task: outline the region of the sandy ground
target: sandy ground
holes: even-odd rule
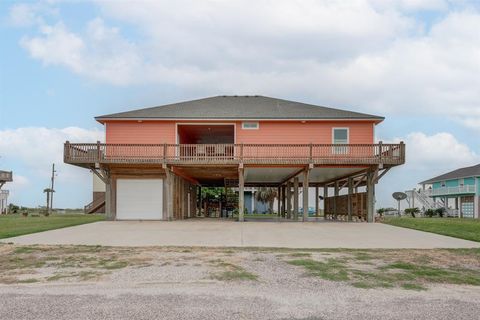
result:
[[[480,308],[480,287],[462,285],[429,284],[426,291],[415,291],[398,288],[359,289],[345,282],[328,281],[307,274],[304,268],[286,263],[291,259],[308,258],[319,260],[343,256],[338,251],[309,252],[302,256],[303,252],[220,249],[142,248],[107,249],[97,252],[69,247],[55,251],[42,251],[35,257],[39,260],[46,255],[61,257],[60,261],[70,262],[56,267],[50,264],[24,270],[17,276],[23,279],[38,278],[38,283],[20,284],[0,284],[0,319],[227,319],[477,319]],[[97,265],[95,271],[103,271],[94,278],[82,281],[73,276],[49,281],[49,277],[61,271],[67,274],[72,271],[87,270],[92,256],[131,261],[130,265],[124,268],[103,270]],[[256,280],[240,279],[221,280],[217,277],[226,271],[231,270],[232,266],[256,275]],[[465,257],[464,264],[479,269],[478,258]],[[405,257],[424,257],[422,252],[405,251]],[[441,253],[429,251],[430,259],[442,259]],[[24,258],[34,257],[32,251],[15,255]],[[397,259],[399,254],[392,252],[385,259]],[[3,253],[11,252],[12,246],[3,245]],[[71,263],[73,257],[84,257],[75,263]],[[67,250],[64,256],[59,250]]]

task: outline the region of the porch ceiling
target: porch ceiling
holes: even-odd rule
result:
[[[175,172],[198,181],[201,185],[208,186],[223,186],[226,178],[234,180],[238,179],[238,166],[210,166],[206,167],[192,166],[182,166],[180,167],[175,167]],[[250,186],[263,184],[268,185],[274,185],[279,184],[297,173],[301,183],[303,180],[303,173],[301,173],[302,167],[296,167],[245,167],[245,184]],[[315,167],[310,172],[310,183],[322,183],[328,181],[361,171],[364,168],[358,167],[344,167],[340,168],[328,167]]]

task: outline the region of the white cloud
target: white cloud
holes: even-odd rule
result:
[[[0,149],[2,152],[2,160],[7,161],[19,161],[30,169],[34,169],[38,173],[48,174],[51,164],[56,163],[58,164],[63,162],[63,143],[67,140],[74,142],[95,142],[98,140],[103,140],[103,132],[95,129],[91,130],[75,127],[69,127],[61,129],[54,129],[42,127],[24,127],[22,128],[0,130]]]
[[[185,91],[201,94],[224,93],[251,93],[299,97],[322,104],[355,107],[362,111],[382,114],[414,113],[420,115],[441,114],[467,126],[480,121],[480,76],[480,42],[477,31],[480,27],[480,11],[466,5],[446,12],[451,4],[440,0],[397,0],[386,5],[384,1],[301,1],[263,0],[245,5],[244,1],[203,1],[174,1],[143,2],[135,6],[123,1],[97,2],[102,17],[86,22],[84,30],[72,31],[61,21],[52,25],[40,24],[39,35],[23,37],[21,44],[33,57],[48,65],[59,65],[87,78],[118,85],[143,84],[174,85]],[[426,29],[424,21],[414,19],[411,13],[420,10],[443,11]],[[133,41],[124,36],[121,28],[109,26],[106,22],[110,19],[135,29],[139,36]]]
[[[405,139],[408,148],[407,157],[407,168],[415,168],[415,169],[429,172],[441,174],[443,171],[447,171],[455,169],[459,167],[470,165],[480,162],[480,156],[473,151],[467,145],[460,142],[450,133],[443,132],[435,134],[429,136],[420,132],[415,132],[409,134]]]
[[[31,5],[25,4],[16,4],[10,8],[9,19],[12,24],[16,26],[28,26],[32,25],[36,23],[37,17],[36,13],[34,9]]]
[[[63,163],[63,143],[67,140],[74,142],[94,142],[103,140],[103,132],[96,129],[91,130],[75,127],[56,129],[40,127],[25,127],[21,128],[0,130],[1,165],[7,170],[13,170],[14,181],[5,186],[12,191],[11,201],[25,205],[35,206],[43,203],[43,195],[42,190],[50,184],[51,165],[55,162],[57,173],[57,206],[77,207],[89,200],[88,193],[90,189],[91,177],[87,170]],[[70,196],[73,191],[76,196]]]
[[[480,163],[480,155],[475,152],[466,145],[457,140],[451,133],[442,132],[430,135],[420,132],[413,132],[404,137],[395,141],[405,141],[406,145],[406,164],[392,169],[385,177],[381,179],[377,191],[377,202],[379,207],[391,206],[395,204],[391,196],[392,192],[410,190],[416,187],[419,182],[462,167],[473,165]]]

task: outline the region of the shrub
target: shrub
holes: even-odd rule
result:
[[[23,211],[22,214],[23,217],[28,217],[28,213],[29,215],[28,211]]]
[[[416,213],[417,215],[420,211],[420,209],[416,207],[414,208],[408,208],[404,210],[405,214],[409,214],[414,218],[416,217]]]
[[[386,210],[385,208],[379,208],[377,211],[378,215],[381,217],[383,216]]]
[[[436,214],[440,217],[444,217],[446,210],[446,208],[442,207],[441,208],[437,208],[435,211]]]
[[[425,212],[425,216],[430,217],[430,218],[434,216],[435,214],[436,216],[436,211],[432,209],[427,209]]]

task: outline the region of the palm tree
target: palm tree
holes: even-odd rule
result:
[[[257,201],[259,201],[263,203],[268,203],[269,209],[269,213],[273,213],[273,205],[274,201],[277,196],[277,192],[276,188],[266,187],[259,187],[257,191],[255,196]]]

